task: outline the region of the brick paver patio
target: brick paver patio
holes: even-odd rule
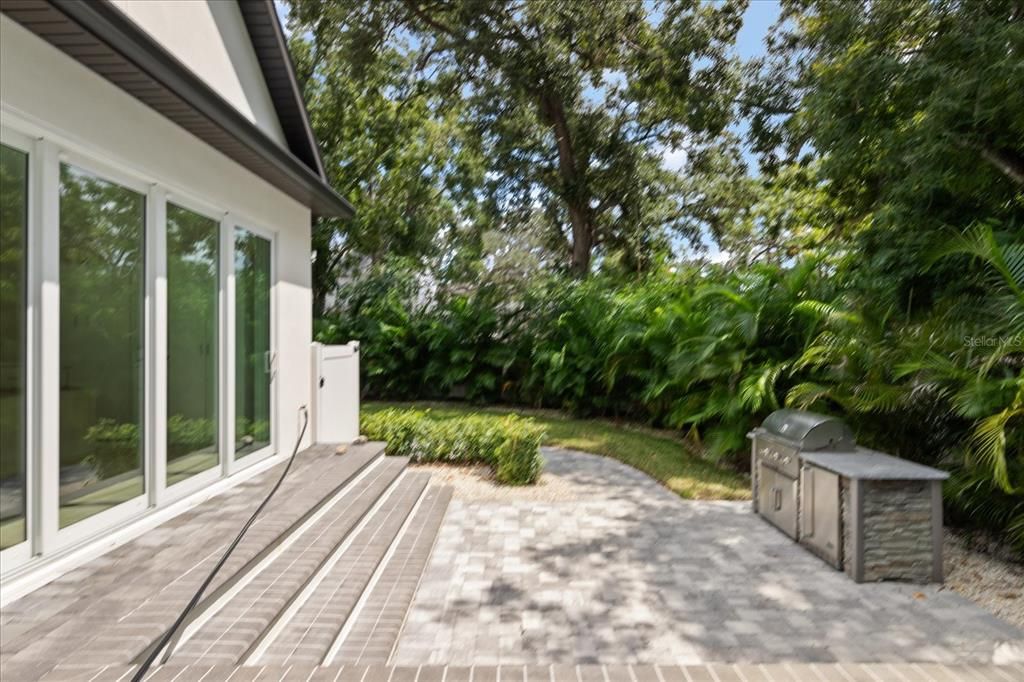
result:
[[[165,666],[152,670],[146,677],[147,682],[491,682],[698,682],[1018,682],[1024,678],[1024,666],[912,664],[777,664],[738,665],[720,664],[685,666],[663,665],[519,665],[462,667],[429,665],[419,666],[353,665],[310,666],[297,664],[237,667],[231,666]],[[71,667],[59,668],[45,677],[46,682],[128,682],[136,668],[128,666],[109,666],[94,670]]]
[[[230,572],[252,577],[206,625],[218,631],[207,647],[227,645],[237,648],[220,666],[214,656],[189,661],[188,645],[147,679],[176,681],[315,680],[446,682],[494,680],[784,682],[803,680],[889,682],[1023,679],[1019,651],[1024,634],[956,595],[936,587],[888,584],[857,585],[801,550],[738,503],[684,502],[637,470],[597,456],[547,449],[549,486],[501,491],[501,501],[455,494],[447,486],[424,488],[427,472],[401,471],[404,462],[374,460],[381,448],[370,443],[338,459],[329,446],[306,450],[273,505],[230,563]],[[0,673],[5,680],[122,680],[132,676],[132,663],[167,626],[226,541],[277,476],[275,467],[5,607],[0,620]],[[254,653],[288,603],[297,606],[265,653]],[[366,511],[379,477],[393,469],[394,488]],[[278,555],[268,554],[276,538],[298,538]],[[300,559],[311,565],[294,576],[276,565],[297,567]],[[313,515],[312,506],[328,497],[335,501]],[[205,603],[231,583],[224,577]],[[284,580],[297,583],[282,590],[271,589]],[[239,627],[231,622],[259,622],[256,628]],[[191,646],[203,644],[203,625]],[[339,650],[324,656],[331,640]]]
[[[857,584],[801,549],[752,513],[747,503],[684,501],[642,473],[608,458],[547,448],[547,472],[572,482],[576,496],[568,502],[492,501],[453,499],[391,663],[400,664],[548,664],[848,662],[897,663],[901,662],[990,663],[999,643],[1022,640],[1024,633],[941,587],[889,583]]]

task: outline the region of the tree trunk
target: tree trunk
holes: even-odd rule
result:
[[[323,318],[325,312],[327,291],[322,287],[314,287],[313,292],[313,316],[314,320]]]
[[[570,268],[575,276],[581,278],[586,277],[589,273],[594,240],[594,231],[593,218],[588,202],[589,198],[578,167],[578,159],[573,144],[572,135],[561,100],[553,92],[543,92],[539,95],[541,115],[551,127],[556,139],[559,171],[563,184],[561,196],[567,207],[572,233],[572,248]]]
[[[322,318],[326,312],[326,299],[329,292],[333,290],[336,278],[335,267],[340,257],[340,253],[336,253],[331,244],[332,229],[321,220],[317,220],[312,229],[312,248],[315,255],[311,267],[311,273],[313,296],[312,305],[314,319]]]
[[[569,204],[569,212],[573,238],[570,269],[576,278],[584,278],[590,273],[591,254],[593,246],[593,228],[586,207],[580,207]]]
[[[982,156],[1005,175],[1019,185],[1024,186],[1024,161],[1010,152],[983,147],[981,151]]]

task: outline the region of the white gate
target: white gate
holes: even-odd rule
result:
[[[312,343],[312,378],[313,382],[312,439],[318,443],[349,443],[359,436],[359,343],[354,341],[344,345],[325,345],[318,343]]]

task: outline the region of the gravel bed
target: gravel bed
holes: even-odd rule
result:
[[[1024,565],[976,548],[978,537],[947,529],[944,545],[945,587],[954,591],[971,600],[1000,618],[1024,629]]]
[[[514,486],[500,485],[496,482],[488,466],[459,466],[443,464],[416,464],[416,469],[431,472],[432,482],[453,487],[453,498],[468,501],[488,501],[511,502],[521,501],[544,502],[567,502],[581,499],[580,491],[577,486],[557,474],[545,471],[534,486]]]

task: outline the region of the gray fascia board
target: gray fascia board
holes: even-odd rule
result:
[[[347,218],[354,216],[355,212],[351,204],[332,189],[312,170],[266,135],[215,92],[181,62],[158,44],[124,14],[106,0],[83,2],[76,0],[50,0],[58,9],[84,28],[100,38],[138,67],[194,107],[196,111],[226,131],[252,151],[266,158],[296,182],[306,187],[327,207],[333,208],[332,215]]]

